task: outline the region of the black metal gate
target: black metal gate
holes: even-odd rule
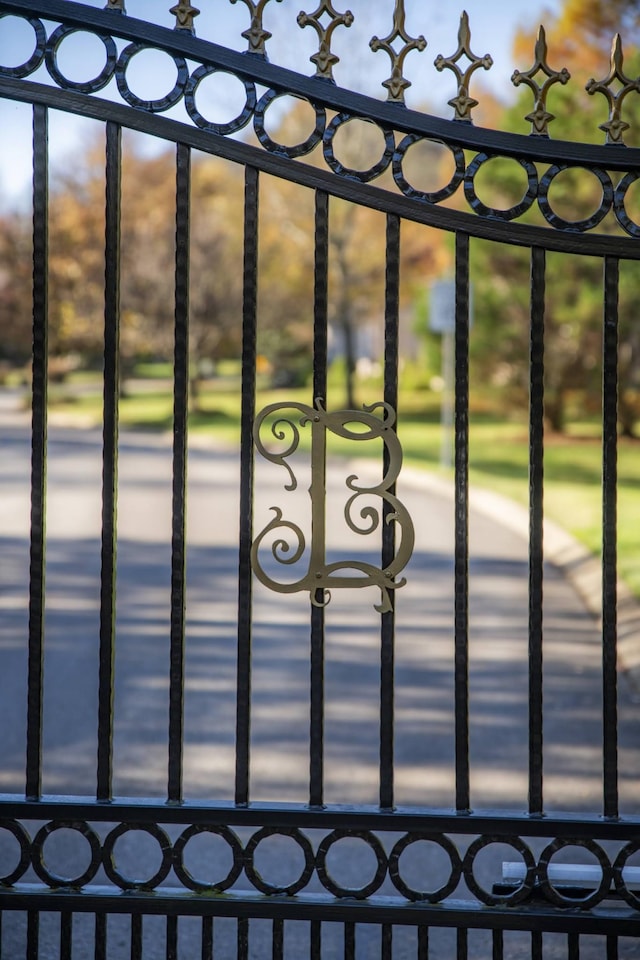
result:
[[[475,68],[491,63],[472,54],[465,15],[457,54],[435,63],[456,73],[455,119],[439,119],[404,108],[404,56],[425,42],[406,33],[403,2],[396,1],[390,37],[371,43],[392,57],[387,103],[341,89],[332,79],[334,29],[351,21],[327,0],[298,20],[318,32],[317,76],[308,78],[268,63],[263,1],[250,7],[249,56],[196,38],[192,5],[177,3],[173,30],[127,16],[123,0],[111,0],[104,10],[65,0],[0,0],[1,16],[24,18],[34,33],[33,52],[23,65],[0,68],[1,98],[33,105],[33,341],[28,620],[21,670],[10,681],[26,690],[24,794],[1,796],[4,873],[0,885],[1,955],[16,960],[19,942],[26,956],[375,957],[638,956],[640,903],[631,860],[640,848],[640,819],[619,810],[616,511],[617,473],[618,297],[621,262],[640,260],[639,228],[628,209],[640,152],[622,144],[624,99],[637,85],[623,73],[620,45],[614,47],[611,76],[590,91],[605,93],[611,109],[603,147],[549,140],[546,101],[550,84],[567,78],[550,70],[541,38],[532,70],[519,76],[534,90],[533,135],[513,135],[472,126],[469,84]],[[82,637],[96,652],[94,673],[82,681],[95,687],[97,729],[81,731],[98,750],[93,796],[43,795],[42,773],[47,751],[46,703],[47,593],[45,589],[48,438],[49,121],[52,110],[93,118],[105,126],[106,176],[101,521],[95,635]],[[143,787],[114,798],[114,741],[119,721],[116,681],[119,637],[116,580],[118,463],[126,436],[118,431],[122,260],[120,246],[123,128],[175,144],[175,333],[171,545],[166,586],[170,604],[164,674],[157,682],[166,703],[168,772],[165,796],[146,800]],[[523,699],[528,733],[518,749],[528,757],[528,810],[515,814],[512,802],[478,811],[473,792],[469,580],[469,252],[477,238],[526,249],[530,253],[529,478],[527,681]],[[600,259],[603,271],[601,708],[599,712],[602,806],[589,812],[548,811],[543,793],[543,650],[543,491],[546,252]],[[241,424],[237,501],[235,636],[221,639],[210,621],[205,657],[234,645],[233,674],[219,667],[219,691],[233,694],[235,787],[224,798],[214,781],[194,800],[184,788],[185,664],[190,616],[186,533],[191,183],[193,151],[231,161],[244,169],[244,236],[242,285]],[[424,803],[397,804],[394,646],[401,630],[404,570],[411,558],[419,518],[395,489],[403,457],[395,431],[404,418],[398,392],[402,223],[450,232],[455,241],[455,428],[451,605],[437,608],[451,642],[450,674],[438,680],[448,699],[443,722],[432,703],[418,703],[418,740],[427,741],[448,724],[454,785],[451,810],[432,804],[437,776],[427,762],[417,776]],[[289,181],[313,196],[313,382],[306,403],[282,401],[256,412],[261,283],[259,201],[269,176]],[[359,413],[327,405],[331,206],[335,199],[374,209],[384,220],[384,346],[380,403]],[[336,722],[347,761],[327,803],[324,768],[327,685],[325,666],[331,592],[349,596],[344,639],[356,644],[351,681],[354,702],[366,672],[357,655],[360,609],[375,607],[377,641],[377,803],[350,803],[349,747],[356,714]],[[252,671],[258,659],[254,599],[257,581],[269,596],[281,652],[274,668],[274,710],[281,718],[283,751],[264,760],[275,784],[287,752],[288,657],[307,659],[308,787],[306,799],[255,802],[252,792]],[[359,533],[383,520],[379,561],[333,554],[325,542],[328,438],[334,435],[353,445],[380,440],[382,468],[370,482],[348,475],[347,524],[364,497]],[[287,491],[297,486],[289,461],[305,429],[311,435],[311,531],[274,506],[275,517],[261,531],[254,516],[257,450],[282,473]],[[496,157],[509,158],[524,170],[528,186],[522,200],[506,210],[486,206],[476,193],[476,176]],[[569,167],[596,178],[603,191],[597,211],[583,220],[567,220],[554,210],[552,184]],[[148,48],[165,52],[177,69],[175,86],[159,100],[138,97],[126,75],[134,57]],[[286,94],[311,105],[315,125],[305,141],[292,146],[272,140],[265,117],[271,104]],[[196,104],[202,81],[219,72],[239,78],[246,101],[235,120],[211,122]],[[423,142],[444,146],[454,160],[451,182],[433,191],[412,186],[406,160],[412,147]],[[350,169],[339,160],[339,131],[363,117],[381,138],[384,153],[367,169]],[[106,55],[93,80],[69,80],[60,63],[65,39],[78,31],[96,36]],[[592,877],[563,884],[554,871],[564,848],[588,856]],[[54,867],[56,831],[85,846],[77,872]],[[129,833],[154,845],[150,868],[140,854],[138,877],[119,862]],[[481,869],[482,857],[493,844],[519,863],[515,873]],[[259,849],[273,844],[277,859],[299,862],[282,880],[263,866]],[[308,571],[296,581],[280,577],[281,563],[292,555],[309,557]],[[290,447],[275,454],[260,432],[274,422]],[[293,594],[302,594],[308,624],[286,625]],[[188,854],[205,836],[214,846],[200,858],[200,876]],[[431,575],[427,560],[411,574],[425,592]],[[145,729],[127,732],[145,760]],[[216,754],[217,730],[205,734],[208,763]],[[230,507],[211,496],[220,524]],[[427,646],[433,607],[421,613]],[[271,558],[263,562],[261,547],[275,538]],[[424,861],[413,864],[412,854],[429,849]],[[252,126],[255,138],[234,136]],[[507,687],[492,694],[508,700]]]

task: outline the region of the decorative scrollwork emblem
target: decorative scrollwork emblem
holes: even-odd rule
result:
[[[258,0],[257,3],[252,0],[243,0],[249,10],[251,17],[251,26],[240,35],[248,41],[248,48],[247,52],[266,57],[266,52],[265,43],[273,36],[270,32],[264,29],[263,24],[264,9],[269,0]],[[231,4],[235,4],[238,0],[231,0]]]
[[[556,117],[546,110],[546,101],[549,89],[556,82],[566,84],[570,78],[570,72],[565,68],[560,71],[553,71],[549,66],[547,60],[548,51],[544,27],[540,25],[534,53],[535,59],[533,66],[526,72],[515,70],[511,77],[512,83],[517,86],[524,82],[532,91],[534,96],[534,110],[524,118],[532,123],[531,134],[539,136],[548,136],[548,125]],[[541,86],[534,78],[540,71],[547,77]]]
[[[265,459],[284,468],[289,476],[284,490],[293,491],[297,488],[297,481],[289,461],[300,445],[300,427],[311,426],[311,539],[307,573],[293,582],[280,582],[266,572],[260,560],[261,547],[268,538],[272,557],[277,563],[290,566],[299,562],[307,550],[305,536],[299,525],[284,518],[283,510],[272,505],[273,518],[254,540],[251,552],[252,569],[260,582],[277,592],[292,593],[308,590],[314,606],[324,606],[330,601],[330,590],[334,588],[359,588],[375,586],[381,590],[381,602],[374,608],[384,614],[392,609],[390,591],[405,585],[406,579],[397,577],[410,560],[414,543],[414,529],[409,513],[395,495],[394,488],[402,463],[402,450],[394,429],[395,413],[387,403],[380,403],[364,407],[362,411],[344,410],[328,413],[319,399],[313,407],[296,402],[270,404],[262,410],[255,420],[253,434],[256,448]],[[360,482],[357,474],[346,477],[345,484],[349,495],[344,508],[344,518],[350,530],[364,537],[378,529],[383,515],[386,523],[394,523],[401,534],[401,541],[391,562],[383,568],[361,560],[344,560],[326,563],[326,441],[327,431],[344,439],[361,442],[381,438],[387,450],[388,468],[380,481],[369,485]],[[264,446],[260,433],[269,420],[271,433],[278,442],[287,444],[286,448],[277,452]],[[379,510],[368,502],[371,497],[379,497],[384,506]],[[367,503],[358,510],[362,497],[367,497]],[[375,410],[382,410],[383,416],[376,415]]]
[[[331,44],[334,31],[340,26],[350,27],[355,19],[350,9],[342,14],[338,13],[333,6],[332,0],[321,0],[314,13],[299,12],[297,20],[300,27],[312,26],[316,31],[320,42],[319,51],[309,59],[317,66],[316,76],[333,81],[333,67],[339,62],[339,58],[331,50]],[[331,19],[326,27],[322,25],[321,18],[325,14]]]
[[[390,56],[392,68],[391,76],[381,84],[388,90],[388,101],[403,103],[405,91],[412,83],[403,76],[404,62],[408,53],[417,48],[421,53],[426,48],[427,43],[423,35],[413,38],[408,35],[405,26],[405,11],[404,0],[396,0],[392,29],[388,36],[383,39],[374,36],[370,42],[370,48],[374,53],[382,49]],[[397,39],[404,40],[404,45],[397,54],[392,45]]]
[[[609,75],[603,80],[599,81],[591,78],[586,85],[586,89],[589,94],[602,93],[606,98],[609,105],[609,120],[598,127],[606,133],[606,144],[623,144],[623,134],[631,125],[622,119],[622,111],[623,103],[628,94],[633,91],[640,92],[640,77],[633,80],[625,75],[623,68],[623,55],[620,35],[616,34],[612,44]],[[621,86],[617,93],[612,92],[611,86],[616,79]]]
[[[478,101],[470,97],[469,90],[471,76],[480,66],[489,71],[494,61],[489,53],[480,58],[474,55],[470,48],[471,36],[467,11],[462,12],[458,35],[458,48],[454,54],[446,58],[440,54],[433,63],[439,72],[446,68],[451,69],[454,73],[458,82],[458,94],[447,103],[455,109],[454,119],[462,121],[471,122],[471,109],[478,105]],[[464,73],[458,65],[458,61],[464,55],[470,62]]]

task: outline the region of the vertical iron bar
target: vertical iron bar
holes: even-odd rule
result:
[[[543,937],[542,932],[536,931],[531,933],[531,960],[543,960]]]
[[[243,321],[240,498],[238,632],[236,743],[236,775],[235,798],[236,804],[247,804],[249,800],[249,782],[251,691],[251,616],[252,582],[250,555],[251,550],[254,473],[254,460],[252,430],[255,417],[257,302],[259,173],[255,168],[247,167],[245,173],[243,298]]]
[[[38,960],[39,948],[39,913],[33,909],[27,912],[27,932],[26,955],[26,960]]]
[[[344,960],[355,960],[356,939],[355,930],[355,923],[351,922],[344,922]]]
[[[459,812],[468,812],[470,807],[469,767],[468,618],[468,574],[469,552],[468,515],[469,425],[469,236],[463,233],[456,233],[455,324],[455,473],[455,585],[455,720],[456,808]]]
[[[27,723],[26,746],[26,797],[37,800],[41,794],[43,673],[45,582],[46,522],[47,384],[48,324],[48,114],[46,106],[34,105],[33,110],[33,319],[31,501],[31,513]]]
[[[201,953],[201,960],[213,960],[213,918],[209,916],[202,917],[202,927],[201,942],[202,946]]]
[[[543,493],[544,471],[544,314],[545,292],[545,251],[540,248],[531,248],[531,318],[530,341],[529,480],[529,752],[529,813],[540,816],[543,811]]]
[[[187,429],[188,410],[189,367],[189,256],[191,153],[190,147],[179,143],[176,149],[176,224],[175,247],[175,310],[173,448],[172,536],[169,718],[168,769],[168,801],[180,802],[182,797],[184,714],[184,657],[185,635],[186,539]]]
[[[310,805],[322,806],[324,797],[324,674],[325,618],[324,607],[320,605],[324,598],[324,590],[317,590],[316,597],[317,605],[311,604],[310,677]],[[315,198],[315,269],[314,294],[313,391],[313,400],[321,399],[326,407],[327,378],[328,267],[329,228],[329,206],[328,193],[317,190]]]
[[[329,200],[327,192],[318,190],[315,196],[315,264],[314,287],[314,332],[313,355],[313,397],[326,400],[327,378],[327,361],[328,339],[327,335],[328,299],[329,216]]]
[[[468,960],[468,929],[458,929],[456,943],[457,947],[456,956],[456,960]]]
[[[568,960],[580,960],[580,955],[579,934],[572,933],[567,935],[568,949]]]
[[[237,920],[237,960],[248,960],[249,956],[249,919],[244,917]]]
[[[619,960],[619,950],[618,952],[619,941],[617,935],[611,935],[606,937],[606,960]]]
[[[178,918],[175,916],[167,916],[166,921],[166,960],[178,960]]]
[[[495,929],[492,936],[492,960],[504,960],[504,949],[503,932]]]
[[[143,919],[141,914],[132,914],[131,919],[130,959],[131,960],[142,960],[142,947],[143,925]]]
[[[272,920],[272,960],[283,960],[284,956],[284,921],[276,919]]]
[[[425,926],[418,926],[418,960],[429,960],[429,928]]]
[[[604,816],[615,819],[618,815],[618,751],[617,728],[617,461],[618,351],[618,319],[619,263],[618,258],[606,257],[604,265],[603,397],[603,476],[602,609],[603,672],[603,760]]]
[[[310,960],[321,960],[321,954],[322,950],[321,943],[321,920],[315,919],[310,921]]]
[[[116,598],[118,415],[119,379],[120,287],[121,145],[121,127],[109,121],[106,126],[105,235],[105,292],[104,339],[102,507],[100,634],[98,709],[97,780],[97,799],[105,801],[112,799],[112,773],[114,661]]]
[[[393,928],[392,924],[383,924],[381,930],[381,960],[393,960]]]
[[[395,597],[392,589],[390,593],[391,610],[381,615],[380,736],[380,791],[379,800],[381,808],[392,809],[394,802],[394,677]],[[386,225],[385,329],[384,386],[384,401],[397,411],[398,395],[398,325],[400,258],[400,218],[396,215],[388,214]],[[395,552],[395,524],[388,521],[393,509],[384,500],[382,515],[382,553],[381,560],[383,569],[392,563]],[[383,444],[383,473],[387,473],[390,465],[388,449]],[[389,493],[395,495],[395,483],[389,489]]]
[[[94,933],[95,945],[94,960],[106,960],[107,956],[107,916],[103,913],[95,913],[95,935]]]
[[[71,960],[72,954],[72,922],[73,916],[71,912],[67,911],[62,911],[60,917],[60,960]]]

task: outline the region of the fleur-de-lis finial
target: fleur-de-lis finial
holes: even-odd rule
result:
[[[112,10],[123,13],[126,13],[125,4],[125,0],[108,0],[104,8],[106,10]]]
[[[387,52],[391,60],[392,68],[391,76],[381,84],[388,90],[388,100],[393,102],[404,103],[404,91],[412,84],[403,75],[404,61],[409,52],[416,49],[422,52],[428,45],[423,35],[413,38],[408,35],[405,26],[405,11],[404,0],[396,0],[392,30],[386,38],[381,39],[374,35],[370,42],[370,47],[373,52],[383,49]],[[393,49],[392,43],[399,38],[404,41],[404,45],[398,53]]]
[[[175,30],[185,30],[195,34],[194,19],[200,12],[200,10],[192,6],[189,0],[181,0],[168,11],[176,17]]]
[[[265,45],[267,40],[271,38],[272,34],[263,28],[263,21],[264,9],[269,0],[258,0],[257,3],[252,0],[243,0],[250,12],[251,18],[251,26],[240,35],[248,41],[248,48],[247,52],[265,57],[266,59],[266,50]],[[231,4],[235,4],[238,0],[231,0]]]
[[[566,84],[570,78],[570,74],[565,67],[559,72],[551,70],[547,61],[547,47],[545,30],[541,24],[535,46],[534,54],[535,58],[533,66],[526,72],[515,70],[511,78],[513,85],[518,86],[524,82],[534,93],[534,110],[524,117],[532,123],[531,135],[548,136],[548,124],[556,117],[546,110],[546,100],[549,89],[556,82]],[[547,77],[541,85],[533,79],[540,70]]]
[[[609,106],[609,120],[598,127],[606,133],[606,144],[623,144],[623,134],[631,125],[622,119],[622,109],[625,98],[632,91],[640,92],[640,76],[634,80],[624,75],[622,45],[620,35],[616,34],[612,45],[609,75],[601,82],[591,78],[586,85],[586,89],[589,94],[602,93],[607,99]],[[621,85],[620,89],[615,94],[610,86],[616,79]]]
[[[458,48],[454,54],[446,58],[440,54],[433,63],[439,72],[445,68],[452,69],[458,81],[458,95],[447,102],[455,109],[454,119],[464,121],[471,122],[471,110],[479,102],[469,96],[470,77],[481,66],[486,70],[490,69],[493,64],[493,60],[489,53],[480,58],[474,55],[470,48],[470,31],[467,11],[462,12],[458,36]],[[471,62],[464,73],[456,62],[464,55]]]
[[[312,62],[316,64],[316,76],[333,81],[333,67],[340,60],[331,50],[331,44],[334,31],[339,26],[350,27],[354,19],[353,15],[350,10],[340,15],[334,8],[331,0],[320,0],[318,7],[313,13],[300,12],[298,16],[297,21],[300,27],[313,26],[316,31],[320,42],[319,51],[310,58]],[[320,18],[326,13],[330,18],[329,24],[324,28],[320,22]]]

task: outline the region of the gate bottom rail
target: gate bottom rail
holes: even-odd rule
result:
[[[42,910],[350,921],[369,923],[425,924],[486,929],[628,934],[640,937],[640,895],[634,862],[640,855],[640,825],[637,820],[608,820],[576,814],[535,818],[503,811],[464,814],[413,808],[384,811],[376,808],[328,807],[258,804],[246,806],[120,800],[106,803],[79,797],[32,801],[6,796],[0,802],[0,839],[4,840],[0,881],[0,910]],[[584,863],[590,881],[582,891],[564,889],[555,877],[567,859]],[[74,850],[86,848],[74,875],[54,863],[64,848],[59,831],[73,837]],[[500,885],[504,866],[518,877],[515,883]],[[143,877],[129,875],[124,865],[128,860]],[[135,852],[141,842],[148,850],[141,856]],[[15,852],[11,862],[7,840]],[[213,856],[206,843],[216,846]]]
[[[332,922],[484,930],[627,936],[640,936],[640,917],[628,907],[613,906],[609,909],[586,912],[578,909],[572,911],[547,905],[521,905],[517,908],[502,906],[483,906],[468,900],[452,900],[439,904],[402,902],[392,897],[373,897],[365,901],[353,899],[338,900],[328,895],[267,896],[256,893],[228,894],[195,894],[168,887],[149,892],[122,892],[114,894],[110,888],[96,886],[80,891],[49,889],[33,884],[21,884],[0,891],[0,911],[45,911],[49,912],[180,917],[203,917],[240,919]]]

